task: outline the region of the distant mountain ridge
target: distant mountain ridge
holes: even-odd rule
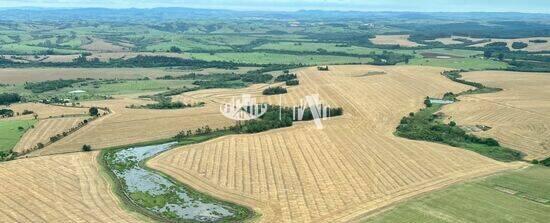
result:
[[[352,19],[369,20],[390,18],[395,19],[414,19],[467,20],[485,19],[502,20],[527,20],[531,21],[550,20],[550,14],[534,13],[498,12],[370,12],[348,11],[327,11],[317,10],[283,11],[279,12],[269,11],[239,11],[216,9],[172,8],[152,8],[148,9],[138,8],[112,9],[108,8],[45,8],[23,7],[21,8],[0,8],[1,15],[0,21],[51,21],[74,20],[121,21],[133,21],[135,22],[143,20],[152,21],[169,21],[191,19],[218,19],[222,20],[229,19],[244,19],[242,18],[255,19],[300,20],[325,20]]]

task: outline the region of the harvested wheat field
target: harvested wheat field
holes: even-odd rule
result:
[[[414,47],[423,45],[413,42],[408,39],[410,35],[378,35],[374,38],[371,38],[370,41],[375,44],[380,45],[398,45],[404,47]]]
[[[479,38],[475,38],[460,36],[450,36],[452,37],[441,38],[437,38],[434,40],[430,40],[427,42],[440,42],[446,45],[461,44],[465,43],[459,40],[462,39],[468,40],[474,42],[483,41],[484,39]]]
[[[80,151],[83,144],[91,145],[95,149],[100,149],[109,147],[125,145],[164,139],[172,137],[182,130],[193,130],[208,125],[212,128],[221,128],[234,124],[219,113],[219,106],[211,104],[201,107],[169,110],[147,109],[131,109],[125,107],[133,104],[138,105],[155,102],[137,99],[127,98],[121,98],[113,100],[89,102],[82,103],[88,106],[108,107],[112,113],[102,117],[85,126],[76,132],[45,148],[29,154],[30,156],[51,154]]]
[[[550,37],[534,37],[530,38],[508,39],[493,39],[489,42],[482,43],[473,45],[470,46],[473,47],[482,47],[490,43],[499,42],[505,42],[510,50],[519,50],[531,52],[548,51],[550,50],[550,42],[541,43],[537,43],[531,42],[529,41],[538,40],[543,40],[550,41]],[[511,45],[515,42],[522,42],[527,44],[529,45],[525,48],[521,49],[513,49]]]
[[[21,103],[17,104],[14,104],[9,107],[15,112],[21,113],[25,110],[33,111],[41,119],[53,117],[70,116],[80,116],[88,114],[88,108],[78,107],[69,107],[56,105],[52,105],[39,103]],[[27,118],[35,116],[33,114],[29,115],[15,117],[18,118]]]
[[[39,142],[45,145],[49,142],[50,138],[51,137],[64,132],[68,132],[68,130],[76,126],[87,118],[85,115],[81,117],[53,118],[45,119],[39,121],[35,127],[31,129],[26,132],[18,143],[13,149],[14,152],[20,153],[24,153],[34,149]]]
[[[122,208],[121,202],[113,192],[105,175],[100,174],[97,158],[98,152],[78,153],[18,160],[0,163],[0,173],[2,193],[0,193],[0,222],[133,222],[140,221],[143,217],[131,214]]]
[[[134,45],[123,43],[119,43],[113,44],[115,43],[108,42],[102,39],[93,37],[91,38],[86,36],[87,40],[87,41],[91,41],[90,43],[80,46],[81,49],[92,51],[109,52],[123,52],[130,51],[133,46]]]
[[[460,102],[444,107],[443,112],[461,125],[485,125],[493,128],[489,131],[475,133],[483,136],[494,137],[505,146],[524,152],[527,159],[540,159],[550,156],[550,87],[550,75],[541,73],[524,73],[497,71],[487,71],[483,72],[472,72],[463,74],[464,79],[482,83],[488,86],[503,88],[505,90],[495,93],[487,94],[469,95],[460,97]]]
[[[450,81],[439,74],[443,69],[436,68],[405,66],[385,67],[363,66],[331,66],[329,72],[319,72],[315,67],[297,71],[300,82],[299,86],[290,88],[284,103],[289,105],[298,102],[301,96],[318,93],[327,104],[344,107],[345,115],[325,122],[324,129],[318,131],[312,123],[301,123],[289,128],[251,135],[227,136],[203,143],[179,148],[164,153],[148,162],[149,166],[168,174],[201,191],[254,208],[262,214],[262,222],[343,222],[363,219],[370,213],[399,201],[461,181],[507,169],[520,167],[519,163],[509,164],[498,162],[469,151],[439,144],[402,139],[394,136],[393,132],[401,117],[420,108],[425,96],[439,96],[448,91],[460,92],[469,88]],[[230,98],[229,93],[211,91],[206,93],[214,98]],[[386,74],[365,76],[369,71],[384,71]],[[273,103],[279,100],[278,96],[261,99]],[[199,97],[200,91],[194,96]]]

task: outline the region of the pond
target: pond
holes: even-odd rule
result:
[[[127,200],[136,205],[159,217],[175,221],[183,221],[212,222],[238,219],[246,209],[235,205],[220,201],[197,192],[186,186],[174,182],[167,177],[147,168],[142,167],[145,160],[172,148],[176,143],[168,143],[159,145],[139,147],[109,151],[105,153],[104,157],[106,165],[117,179]]]
[[[456,101],[451,100],[435,99],[430,99],[430,102],[433,104],[451,104],[455,102]]]

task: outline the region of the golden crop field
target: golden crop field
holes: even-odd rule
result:
[[[550,156],[550,87],[550,75],[541,73],[524,73],[497,71],[486,71],[482,72],[463,73],[464,79],[482,83],[487,86],[503,88],[505,90],[495,93],[488,94],[468,95],[460,97],[460,102],[444,107],[443,112],[459,123],[465,125],[485,125],[493,128],[489,131],[476,133],[483,136],[494,137],[505,146],[527,153],[527,159],[543,159]]]
[[[74,107],[68,107],[55,105],[51,105],[39,103],[21,103],[17,104],[14,104],[9,107],[15,112],[21,113],[25,110],[33,111],[36,115],[37,114],[39,119],[54,117],[67,116],[71,116],[78,115],[76,116],[84,115],[88,114],[88,108]],[[31,115],[19,116],[14,118],[27,118],[35,116],[32,113]]]
[[[324,122],[324,129],[319,130],[310,122],[296,124],[292,127],[251,135],[227,136],[203,143],[179,148],[166,152],[151,160],[147,164],[199,190],[227,200],[252,207],[261,212],[263,222],[342,222],[359,220],[373,212],[399,201],[461,181],[507,169],[525,165],[519,163],[507,164],[495,161],[466,150],[433,143],[408,140],[396,137],[393,133],[401,117],[421,108],[423,99],[427,96],[439,96],[448,91],[460,92],[469,88],[453,82],[440,75],[441,68],[406,66],[385,67],[365,66],[331,66],[329,72],[319,72],[315,67],[297,71],[300,82],[299,86],[290,88],[282,103],[294,106],[302,96],[318,93],[326,104],[343,107],[346,115]],[[230,90],[212,90],[193,93],[194,98],[207,97],[222,101],[232,97]],[[274,104],[280,99],[277,95],[260,99]],[[371,71],[385,71],[384,75],[366,75]],[[262,86],[252,86],[247,92],[259,91]]]
[[[438,38],[433,40],[429,40],[426,42],[438,42],[442,43],[446,45],[460,44],[464,43],[463,42],[455,40],[453,40],[457,38],[456,36],[451,36],[453,37],[442,38]]]
[[[45,148],[29,154],[32,156],[80,151],[84,144],[90,145],[95,149],[132,144],[168,138],[172,137],[182,130],[193,130],[208,125],[213,129],[220,128],[234,124],[230,120],[222,116],[219,111],[219,106],[210,104],[203,107],[168,110],[146,109],[131,109],[125,107],[134,104],[138,105],[154,102],[129,98],[120,98],[115,100],[84,102],[84,105],[89,106],[108,107],[113,112],[90,123],[76,132]]]
[[[0,222],[134,222],[141,221],[143,217],[135,215],[123,209],[120,201],[111,188],[105,175],[100,174],[97,158],[98,152],[77,153],[16,160],[0,164],[0,178],[3,179],[0,183],[1,190],[0,195]]]
[[[484,39],[479,38],[475,38],[460,36],[450,36],[452,37],[441,38],[437,38],[434,40],[429,41],[432,42],[440,42],[446,45],[458,44],[462,44],[463,42],[455,40],[456,39],[467,39],[471,41],[480,41]]]
[[[413,47],[420,46],[423,44],[419,44],[408,40],[409,36],[410,35],[378,35],[374,38],[370,39],[371,42],[378,45],[398,45],[404,47]]]
[[[117,45],[111,43],[99,38],[92,38],[94,37],[88,39],[92,40],[91,41],[91,43],[84,45],[80,46],[81,49],[89,50],[90,51],[111,52],[121,52],[130,51],[132,46],[134,45],[129,45],[121,43],[117,43]]]
[[[18,143],[13,149],[13,151],[19,153],[23,153],[31,150],[36,147],[38,143],[47,144],[45,143],[49,142],[50,137],[60,134],[74,127],[88,117],[84,116],[80,117],[52,118],[40,120],[37,125],[33,128],[27,131],[23,136]]]

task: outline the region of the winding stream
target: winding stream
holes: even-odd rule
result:
[[[175,143],[167,143],[158,145],[139,147],[109,151],[104,154],[104,158],[107,165],[117,179],[126,198],[132,203],[150,212],[156,216],[173,221],[186,221],[209,222],[232,220],[236,220],[242,217],[244,208],[214,199],[175,182],[168,178],[152,170],[143,167],[145,161],[149,158],[170,149]]]

